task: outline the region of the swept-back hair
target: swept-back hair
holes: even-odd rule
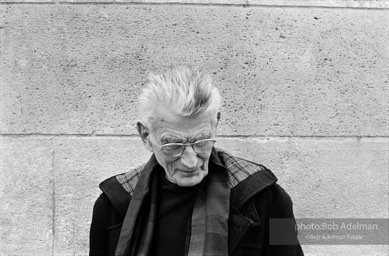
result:
[[[216,115],[221,106],[221,97],[217,88],[213,85],[211,77],[197,68],[193,68],[189,66],[177,66],[171,68],[165,72],[157,75],[151,74],[148,79],[139,97],[139,114],[142,120],[148,123],[153,119],[158,118],[156,109],[161,108],[165,108],[173,113],[183,117],[191,117],[208,111],[212,113],[216,120]]]

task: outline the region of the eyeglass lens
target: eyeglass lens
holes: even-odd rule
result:
[[[181,143],[173,143],[171,144],[165,145],[162,147],[162,151],[165,155],[170,156],[178,156],[182,154],[184,150],[186,145]],[[210,140],[201,140],[191,144],[193,148],[196,153],[203,153],[208,151],[211,150],[215,142],[216,141]]]

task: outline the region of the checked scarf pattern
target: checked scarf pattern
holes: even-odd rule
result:
[[[210,170],[207,176],[206,181],[200,188],[195,203],[192,215],[191,232],[189,243],[188,255],[192,256],[205,255],[228,255],[228,219],[230,203],[230,191],[232,187],[256,172],[261,170],[257,165],[238,158],[233,157],[219,149],[213,151],[213,155],[217,153],[226,168],[214,168]],[[132,198],[124,221],[115,255],[120,256],[148,255],[155,223],[156,219],[157,205],[157,194],[158,178],[155,172],[151,172],[157,164],[154,154],[147,164],[134,169],[130,172],[117,176],[117,179],[124,189],[132,195]]]

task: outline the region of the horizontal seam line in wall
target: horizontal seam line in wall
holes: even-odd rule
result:
[[[361,135],[362,136],[351,135],[347,136],[343,135],[224,135],[222,134],[217,136],[219,138],[353,138],[357,139],[364,138],[389,139],[389,136],[383,136]],[[140,136],[136,134],[48,134],[32,133],[30,134],[0,134],[0,137],[95,137],[95,138],[99,137],[103,137],[107,138],[112,137],[135,138],[137,138]]]
[[[273,8],[306,8],[329,9],[345,9],[368,10],[382,10],[389,9],[389,6],[379,7],[364,7],[342,6],[335,6],[301,5],[272,5],[260,4],[230,3],[186,3],[161,3],[139,2],[94,2],[90,1],[80,2],[48,2],[42,1],[40,2],[0,2],[0,5],[46,5],[76,5],[151,5],[182,6],[201,6],[224,7],[243,7],[245,8],[250,7]]]

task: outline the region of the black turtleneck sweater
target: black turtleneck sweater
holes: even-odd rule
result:
[[[199,185],[188,187],[181,187],[167,180],[163,168],[159,166],[158,170],[159,174],[158,191],[158,209],[153,239],[151,246],[151,255],[184,256],[188,245],[187,241],[189,237],[190,233],[191,217]]]

